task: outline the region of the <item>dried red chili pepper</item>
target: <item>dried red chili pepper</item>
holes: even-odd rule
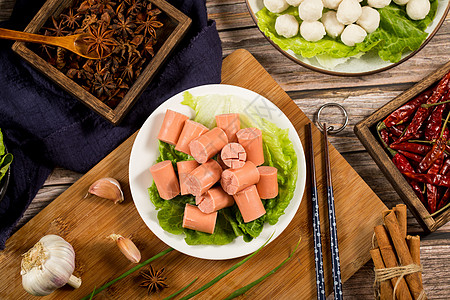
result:
[[[423,191],[418,182],[409,178],[406,178],[407,181],[412,188],[415,193],[420,200],[424,205],[427,205]],[[450,193],[449,194],[450,196]]]
[[[446,146],[446,142],[443,138],[439,138],[433,146],[431,150],[429,151],[423,159],[418,166],[418,169],[417,169],[419,173],[423,173],[429,169],[430,168],[431,168],[434,163],[443,156]]]
[[[406,127],[406,125],[404,124],[400,124],[395,126],[389,127],[390,133],[391,133],[393,137],[400,137],[403,133],[403,132]]]
[[[386,127],[390,127],[407,122],[412,115],[420,106],[420,105],[425,103],[432,93],[432,90],[427,90],[405,104],[393,112],[386,118],[378,124],[380,130]]]
[[[429,116],[431,112],[431,109],[425,108],[420,106],[417,110],[412,120],[406,129],[404,134],[394,143],[402,142],[412,138],[423,124]],[[439,101],[442,96],[446,90],[450,77],[450,72],[442,78],[438,84],[433,90],[432,94],[427,100],[427,104],[433,104]]]
[[[387,130],[385,129],[383,129],[379,131],[380,135],[382,139],[386,145],[386,147],[389,143],[390,144],[389,138],[389,134]]]
[[[429,152],[432,148],[433,147],[427,144],[414,143],[410,142],[403,142],[401,143],[394,143],[390,145],[391,148],[395,150],[401,150],[410,152],[424,155],[425,154]]]
[[[438,210],[442,209],[445,205],[449,203],[450,195],[450,189],[449,187],[446,191],[438,204],[437,209]]]
[[[437,106],[433,111],[425,128],[425,139],[429,141],[434,140],[438,138],[441,132],[442,128],[442,117],[444,110],[446,107],[445,103],[444,105]]]
[[[426,185],[427,191],[427,195],[428,209],[430,213],[432,213],[436,211],[438,195],[438,190],[437,186],[427,183]],[[430,175],[437,175],[442,166],[443,160],[442,158],[438,158],[431,168],[428,170],[427,174]]]
[[[423,160],[423,156],[422,156],[418,154],[401,150],[399,150],[397,151],[408,159],[415,162],[419,163]]]
[[[409,178],[417,181],[420,182],[432,184],[438,186],[450,187],[450,176],[446,175],[438,174],[431,175],[429,174],[422,174],[410,172],[404,172],[402,174]]]
[[[409,162],[406,157],[401,154],[397,152],[393,157],[392,160],[394,164],[399,170],[402,174],[405,172],[415,173],[415,172],[413,168]]]
[[[439,174],[446,175],[447,175],[447,174],[450,170],[450,158],[449,158],[445,159],[445,160],[441,169],[439,172]]]

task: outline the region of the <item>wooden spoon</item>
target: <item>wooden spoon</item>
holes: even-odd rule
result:
[[[88,51],[88,45],[83,39],[91,35],[84,33],[59,37],[41,35],[6,29],[0,27],[0,38],[4,39],[45,44],[62,47],[79,55],[85,58],[92,59],[100,59],[108,56],[112,53],[105,52],[101,58],[96,51]]]

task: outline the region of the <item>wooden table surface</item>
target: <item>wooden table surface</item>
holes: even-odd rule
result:
[[[319,107],[323,104],[332,102],[341,104],[347,109],[349,116],[349,123],[346,129],[340,133],[330,137],[330,141],[387,206],[391,207],[398,203],[402,203],[399,197],[357,138],[353,132],[353,126],[418,81],[450,60],[450,16],[447,17],[444,23],[433,39],[415,56],[402,64],[391,69],[377,74],[353,78],[333,76],[315,72],[294,63],[276,50],[263,36],[252,20],[244,0],[207,0],[206,4],[210,18],[216,20],[222,44],[224,57],[237,49],[243,48],[251,52],[262,65],[310,119],[315,120],[315,115]],[[427,295],[431,299],[450,299],[450,222],[432,234],[426,235],[413,217],[408,211],[408,233],[422,235],[421,256],[424,270],[423,279]],[[57,167],[45,183],[19,223],[17,229],[29,220],[83,175]],[[369,262],[344,284],[344,294],[346,299],[373,299],[373,264]],[[337,124],[343,122],[338,110],[331,109],[323,112],[324,121]]]

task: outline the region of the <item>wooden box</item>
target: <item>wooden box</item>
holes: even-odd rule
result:
[[[65,90],[74,96],[87,106],[115,125],[119,123],[130,109],[157,73],[177,45],[182,39],[190,26],[191,20],[186,16],[164,0],[149,0],[153,5],[162,11],[161,19],[165,25],[157,30],[157,43],[154,47],[156,53],[146,66],[117,106],[113,109],[108,106],[39,56],[34,52],[23,42],[15,42],[12,47],[13,51],[19,55],[34,67],[52,80]],[[64,9],[72,5],[75,0],[48,0],[42,7],[28,25],[24,31],[37,34],[51,16],[59,16]]]
[[[364,120],[358,123],[354,129],[355,133],[374,160],[390,182],[396,191],[418,221],[425,231],[430,232],[434,231],[438,228],[446,223],[450,220],[450,208],[432,218],[428,211],[414,192],[401,173],[393,163],[391,158],[382,146],[376,132],[376,127],[379,121],[384,120],[388,115],[420,93],[439,81],[450,69],[450,61],[442,67],[432,73],[412,87],[401,94]]]

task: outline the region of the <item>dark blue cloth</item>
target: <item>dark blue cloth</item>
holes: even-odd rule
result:
[[[10,50],[11,42],[0,41],[0,127],[3,132],[8,150],[14,154],[14,160],[11,166],[11,180],[5,197],[0,203],[0,249],[4,248],[5,241],[10,235],[15,225],[54,167],[58,166],[79,172],[86,172],[139,128],[154,109],[171,96],[188,88],[204,84],[220,82],[222,57],[221,43],[214,22],[207,19],[205,0],[170,0],[168,1],[191,18],[193,22],[188,34],[175,53],[138,100],[132,109],[118,126],[112,125],[37,71]],[[8,22],[4,22],[0,27],[22,30],[45,1],[39,0],[18,0],[11,18]]]

